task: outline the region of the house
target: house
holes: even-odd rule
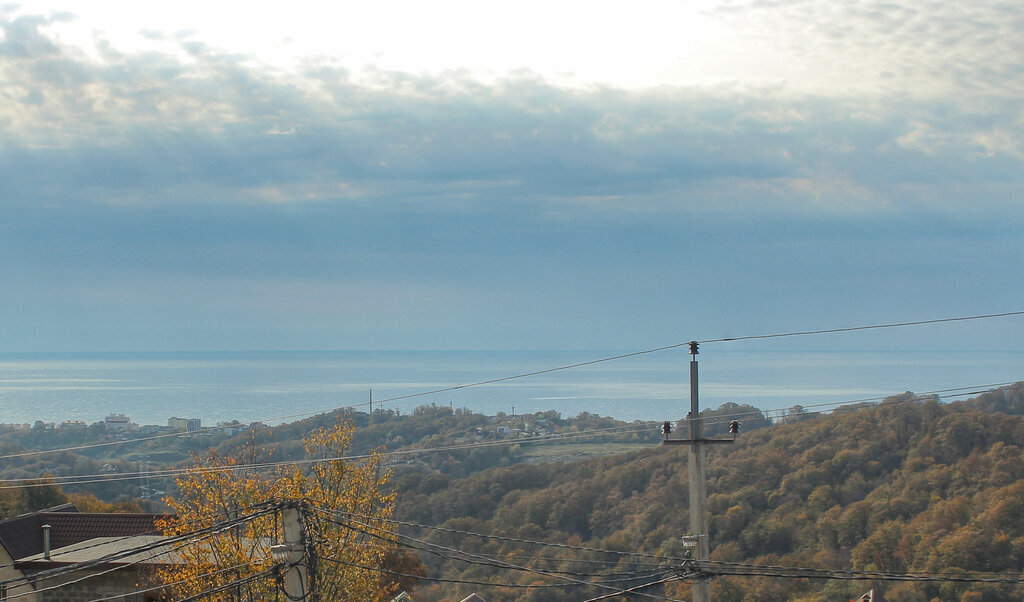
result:
[[[104,427],[107,432],[121,433],[129,431],[131,427],[130,418],[124,414],[118,414],[110,413],[104,420]]]
[[[27,584],[10,583],[15,580],[22,579],[25,575],[13,567],[15,559],[33,554],[42,549],[42,525],[46,524],[39,517],[40,513],[31,513],[0,521],[0,585],[0,599],[5,599],[9,596],[32,590]],[[47,509],[48,513],[76,512],[77,508],[72,504],[65,504]]]
[[[165,515],[151,514],[122,514],[80,513],[75,505],[70,503],[0,521],[0,599],[17,595],[28,602],[95,600],[104,597],[138,591],[147,564],[166,562],[167,557],[150,552],[151,558],[137,558],[130,556],[50,578],[46,571],[68,567],[82,561],[85,554],[92,561],[100,560],[117,550],[132,550],[161,539],[155,522]],[[125,601],[140,602],[159,599],[141,594],[123,597]]]
[[[128,602],[155,602],[161,600],[161,587],[151,584],[152,569],[157,566],[177,561],[170,544],[161,544],[167,540],[163,536],[150,534],[121,537],[99,537],[86,540],[55,550],[34,555],[15,562],[15,568],[22,572],[34,589],[34,597],[25,598],[39,602],[86,602],[114,598]]]

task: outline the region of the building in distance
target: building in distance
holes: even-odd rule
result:
[[[168,419],[168,426],[173,430],[189,432],[195,432],[201,430],[201,419],[197,418],[186,418],[172,417]]]
[[[109,432],[122,433],[131,430],[131,423],[130,419],[127,415],[111,413],[104,420],[105,431]]]

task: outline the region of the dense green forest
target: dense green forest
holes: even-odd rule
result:
[[[586,413],[565,419],[553,411],[523,416],[487,416],[431,404],[404,415],[382,410],[369,415],[342,411],[233,436],[198,435],[5,459],[5,479],[138,470],[142,457],[152,467],[180,466],[190,452],[212,447],[222,455],[274,461],[299,457],[301,435],[342,419],[357,423],[353,454],[386,447],[394,477],[403,542],[417,552],[430,571],[414,593],[421,600],[460,599],[474,590],[489,600],[576,600],[599,596],[609,590],[581,585],[596,581],[623,588],[655,581],[686,564],[682,536],[689,534],[686,448],[660,445],[660,424],[622,422]],[[723,437],[728,420],[738,416],[744,429],[733,445],[710,447],[708,459],[708,495],[712,572],[729,573],[751,566],[774,569],[842,569],[900,575],[910,572],[1023,577],[1024,543],[1024,383],[951,404],[906,393],[876,405],[848,406],[823,414],[796,410],[773,425],[756,409],[731,403],[705,413],[709,435]],[[711,581],[715,601],[846,600],[874,587],[892,601],[1004,601],[1024,599],[1024,586],[951,580],[916,582],[721,575]],[[123,483],[67,487],[79,504],[94,510],[160,509],[158,500],[125,499]],[[7,515],[66,499],[65,491],[54,487],[2,491],[0,511]],[[32,447],[60,447],[40,431],[2,434],[4,456]],[[675,599],[690,599],[686,580],[674,579],[643,591]]]

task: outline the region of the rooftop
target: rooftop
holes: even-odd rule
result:
[[[81,542],[101,537],[121,538],[138,535],[159,535],[155,522],[165,515],[128,513],[118,514],[96,513],[80,513],[73,503],[58,506],[0,521],[0,543],[12,559],[19,560],[43,552],[43,525],[50,525],[50,549],[55,550]]]

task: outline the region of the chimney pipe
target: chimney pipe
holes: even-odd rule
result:
[[[51,542],[50,533],[52,526],[48,524],[42,525],[43,533],[43,558],[47,560],[51,559],[50,553],[51,549]]]

